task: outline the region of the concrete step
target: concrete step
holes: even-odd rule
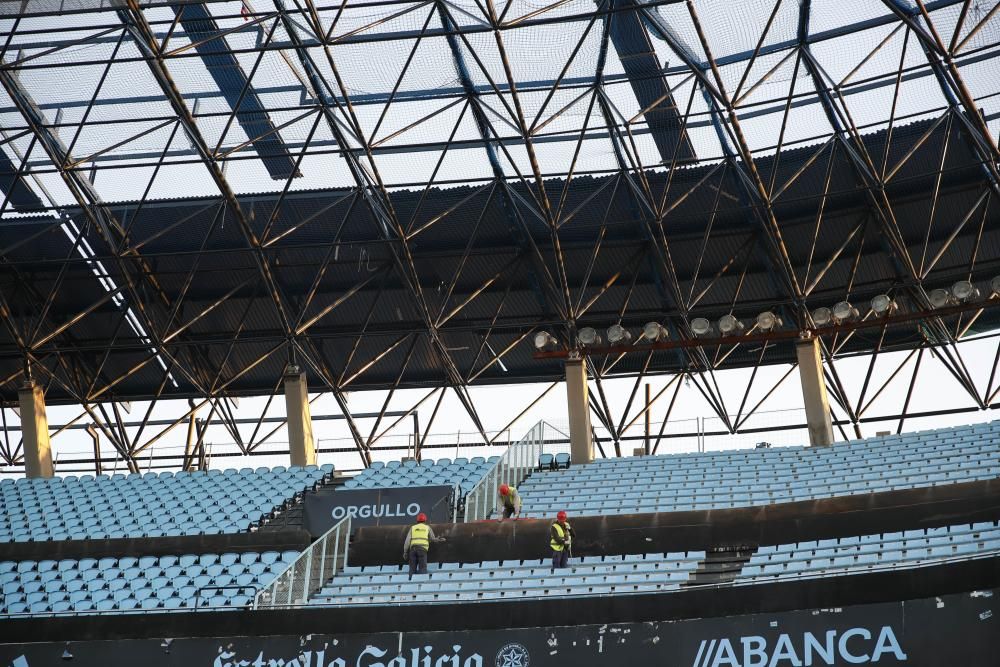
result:
[[[699,562],[698,568],[689,577],[682,587],[729,584],[738,577],[743,567],[747,563],[754,552],[755,548],[732,548],[714,549],[707,552],[705,558]]]

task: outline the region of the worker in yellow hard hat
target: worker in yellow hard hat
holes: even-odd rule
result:
[[[521,499],[515,487],[503,483],[499,488],[499,493],[500,499],[503,509],[503,519],[512,518],[519,518],[521,510]]]
[[[550,531],[550,545],[552,553],[552,568],[553,574],[556,568],[566,568],[568,565],[568,561],[572,548],[572,541],[575,536],[573,529],[567,520],[567,513],[559,510],[556,521],[551,524]]]
[[[409,563],[409,575],[411,579],[414,574],[427,574],[427,556],[431,542],[444,542],[445,538],[436,536],[433,530],[427,523],[427,516],[422,512],[416,517],[417,521],[408,531],[403,547],[403,559]]]

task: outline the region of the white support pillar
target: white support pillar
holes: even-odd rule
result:
[[[308,390],[305,373],[293,365],[288,367],[284,376],[284,387],[289,441],[290,463],[294,466],[316,465],[316,452],[313,435]]]
[[[834,437],[829,402],[825,383],[819,342],[818,338],[810,337],[796,342],[796,351],[810,441],[810,446],[823,446],[832,444]]]
[[[566,370],[568,411],[570,432],[571,455],[573,464],[591,462],[594,458],[594,451],[590,415],[586,366],[582,359],[568,359],[565,364]]]
[[[30,478],[51,478],[54,474],[50,445],[50,436],[47,420],[44,394],[42,388],[35,382],[29,381],[18,392],[26,474]]]

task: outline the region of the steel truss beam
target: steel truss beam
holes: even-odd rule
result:
[[[387,192],[376,167],[371,151],[352,109],[350,99],[328,47],[322,49],[328,65],[337,79],[337,88],[343,103],[338,100],[330,83],[324,79],[313,61],[311,53],[303,46],[299,27],[290,17],[282,0],[275,0],[275,5],[310,84],[314,98],[320,101],[320,109],[332,133],[340,145],[348,145],[351,141],[360,142],[365,151],[371,172],[367,171],[356,156],[346,153],[344,158],[359,190],[376,223],[376,229],[384,240],[391,241],[390,250],[398,275],[411,293],[427,332],[432,347],[448,380],[485,441],[487,436],[477,413],[465,390],[461,375],[439,333],[423,294],[411,251],[406,241],[406,231],[397,219]],[[315,8],[307,0],[308,16],[312,26],[318,32],[320,27]],[[336,115],[334,108],[348,120],[342,120]]]

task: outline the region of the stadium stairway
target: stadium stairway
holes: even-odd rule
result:
[[[334,473],[318,483],[312,488],[306,490],[300,495],[287,499],[284,503],[269,514],[251,524],[250,530],[258,532],[280,532],[305,530],[304,525],[304,513],[305,497],[311,494],[326,492],[331,492],[343,487],[348,478],[335,471]]]
[[[733,583],[740,575],[744,567],[757,550],[751,547],[738,547],[732,548],[722,547],[707,550],[705,558],[698,562],[697,569],[690,574],[687,581],[681,584],[683,587],[705,585],[723,585]]]

